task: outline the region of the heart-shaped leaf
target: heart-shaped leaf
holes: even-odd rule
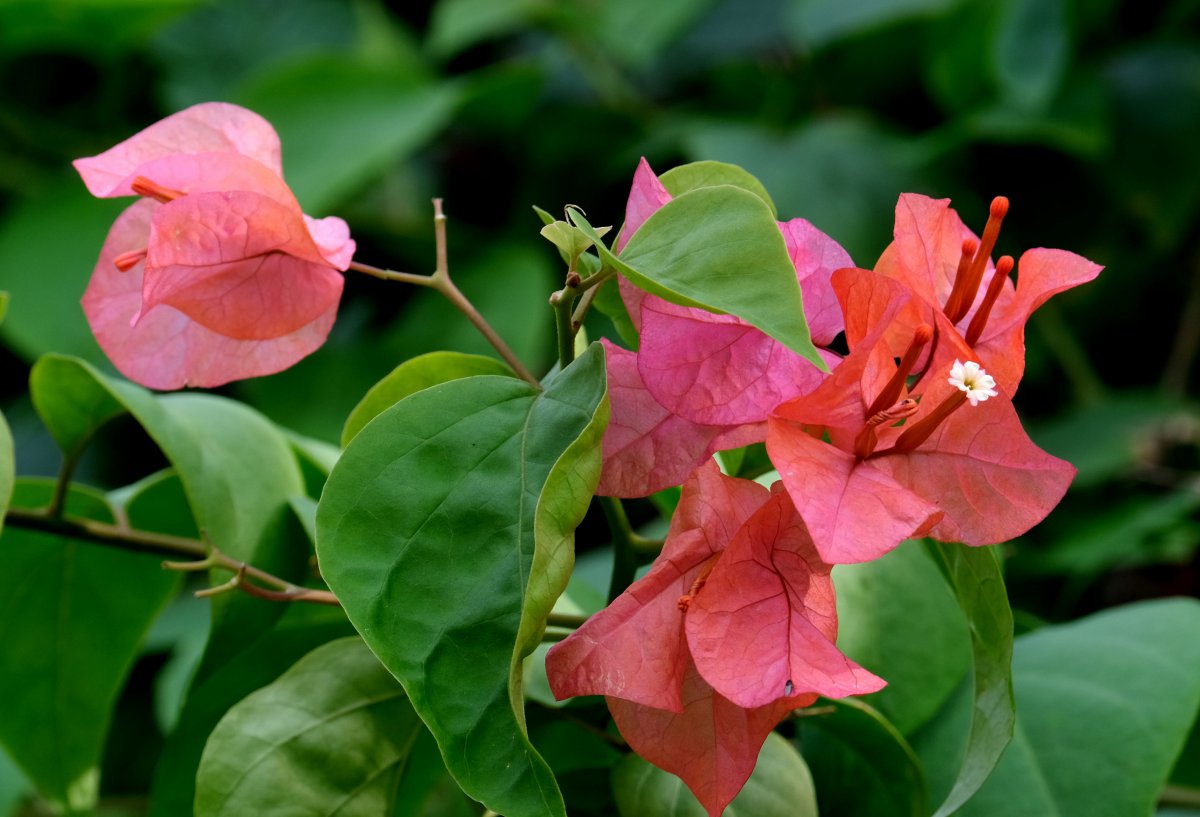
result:
[[[324,575],[372,650],[403,684],[413,704],[438,741],[448,767],[465,792],[509,817],[565,814],[553,774],[526,737],[521,689],[521,660],[537,646],[549,609],[566,584],[573,561],[573,529],[583,517],[599,477],[600,441],[608,415],[602,346],[595,344],[539,391],[514,378],[483,376],[456,380],[413,394],[379,415],[353,439],[331,474],[317,513],[318,553]]]
[[[311,652],[275,681],[231,708],[210,736],[198,769],[195,808],[196,817],[254,814],[269,817],[295,814],[299,802],[307,815],[362,817],[389,813],[392,795],[421,725],[402,689],[357,636],[328,643]]]

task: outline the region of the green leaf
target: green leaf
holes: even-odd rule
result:
[[[738,187],[724,186],[698,188],[678,196],[651,215],[627,243],[619,259],[596,241],[603,260],[638,286],[671,302],[736,315],[823,368],[809,335],[795,271],[771,208],[758,196]],[[571,210],[571,218],[588,233],[592,230],[578,210]]]
[[[572,562],[572,531],[583,516],[599,476],[599,440],[608,417],[602,346],[595,344],[540,392],[517,379],[485,376],[456,380],[413,394],[380,415],[354,438],[332,473],[318,509],[318,552],[324,575],[369,646],[401,682],[440,745],[447,764],[464,791],[501,813],[513,815],[563,815],[563,805],[552,774],[525,736],[520,658],[536,647],[547,612],[567,582]]]
[[[932,717],[954,691],[971,664],[971,649],[967,625],[954,595],[943,580],[937,567],[918,542],[907,542],[880,559],[861,564],[837,566],[833,572],[837,594],[839,626],[838,645],[847,655],[888,681],[887,687],[867,699],[902,733],[908,735]]]
[[[392,794],[421,724],[399,685],[358,637],[329,642],[303,658],[271,685],[257,691],[229,710],[210,736],[197,773],[195,813],[198,817],[218,817],[222,815],[294,815],[299,802],[305,814],[365,817],[385,814],[391,806]]]
[[[0,745],[0,817],[11,817],[16,813],[16,809],[31,792],[30,785],[19,769]]]
[[[178,576],[162,571],[159,558],[20,528],[10,522],[0,541],[0,632],[4,632],[4,649],[0,651],[0,700],[4,701],[4,715],[0,720],[0,740],[45,798],[71,814],[88,811],[96,800],[100,758],[112,710],[148,627],[178,586]],[[79,488],[70,491],[65,506],[69,515],[111,523],[113,514],[100,494]],[[50,481],[19,480],[13,496],[13,507],[36,508],[46,505],[53,490]]]
[[[79,355],[97,363],[105,359],[92,335],[77,299],[82,296],[108,230],[128,202],[97,200],[90,196],[78,177],[48,184],[27,200],[10,204],[0,225],[0,288],[9,291],[12,309],[0,329],[4,343],[27,362],[46,352],[53,351]],[[33,274],[38,270],[54,270],[54,274]],[[70,240],[62,239],[69,232]]]
[[[779,734],[771,733],[764,744],[753,773],[742,790],[724,812],[724,817],[815,817],[818,813],[812,778],[802,756]],[[621,817],[704,817],[707,813],[679,778],[652,765],[635,754],[627,754],[617,765],[613,774],[613,789]]]
[[[1018,107],[1027,110],[1037,110],[1046,107],[1054,96],[1062,80],[1070,56],[1065,4],[1063,0],[1009,0],[1001,4],[998,25],[992,47],[993,65],[1002,94]]]
[[[773,216],[777,216],[775,205],[766,189],[758,179],[742,168],[736,165],[710,160],[703,160],[677,166],[664,173],[658,178],[667,191],[674,197],[698,188],[725,185],[737,187],[754,194],[763,200],[771,210]]]
[[[151,817],[175,817],[192,813],[197,768],[208,736],[228,710],[252,692],[273,682],[292,665],[314,649],[334,639],[352,636],[355,632],[339,609],[325,606],[292,605],[274,627],[257,637],[247,637],[242,651],[204,677],[195,681],[188,691],[184,707],[163,748],[155,774],[151,795]]]
[[[3,414],[0,412],[0,533],[3,533],[3,524],[13,491],[15,480],[15,469],[14,446],[12,434]]]
[[[544,5],[538,0],[510,0],[498,3],[493,0],[442,0],[433,7],[429,28],[428,45],[431,51],[441,57],[450,57],[482,41],[512,33],[527,26]]]
[[[593,300],[593,304],[598,311],[609,318],[622,341],[631,349],[637,351],[639,344],[639,336],[623,300],[620,295],[619,285],[617,279],[613,277],[599,285]]]
[[[704,122],[689,123],[684,139],[688,155],[718,159],[744,167],[774,192],[780,213],[802,216],[838,241],[859,265],[870,267],[889,241],[898,193],[907,190],[928,190],[932,186],[923,169],[926,161],[925,148],[861,116],[834,114],[815,119],[789,132],[777,133],[756,125]]]
[[[304,61],[269,75],[237,96],[236,101],[265,116],[277,129],[284,147],[285,177],[306,211],[322,215],[379,175],[385,169],[425,145],[447,123],[460,95],[457,85],[431,83],[403,67],[384,67],[339,56]]]
[[[405,361],[372,387],[348,416],[342,435],[342,445],[346,446],[370,420],[405,397],[435,385],[457,379],[479,375],[513,376],[511,369],[505,364],[493,358],[456,352],[441,351],[428,353]]]
[[[799,43],[808,48],[818,48],[837,40],[849,37],[908,18],[920,16],[932,16],[955,4],[959,0],[858,0],[848,3],[837,0],[801,0],[790,6],[790,30]]]
[[[859,699],[849,698],[841,700],[821,701],[816,708],[832,710],[797,718],[797,734],[801,748],[815,780],[819,804],[823,813],[851,817],[926,817],[928,813],[926,784],[920,761],[897,728],[877,711]],[[845,784],[850,780],[854,781],[853,787]]]
[[[976,792],[992,772],[1012,737],[1015,720],[1012,673],[1013,622],[998,555],[994,549],[941,543],[927,540],[928,549],[952,587],[968,623],[972,646],[974,692],[970,723],[965,750],[952,786],[933,817],[941,817],[952,814]]]
[[[47,354],[34,365],[30,379],[33,403],[66,456],[76,456],[99,425],[120,412],[129,411],[166,455],[182,481],[197,525],[223,553],[297,582],[307,570],[308,551],[295,547],[297,540],[287,528],[291,515],[289,498],[305,491],[302,476],[287,438],[261,415],[233,400],[202,394],[153,395],[138,386],[102,375],[82,360]],[[213,636],[204,667],[208,667],[242,648],[250,634],[267,630],[282,613],[281,605],[242,594],[225,594],[213,600]],[[222,582],[228,575],[215,575]]]
[[[1098,613],[1070,624],[1045,628],[1017,639],[1013,662],[1013,674],[1020,715],[1014,740],[993,775],[960,813],[966,817],[1002,817],[1037,814],[1079,817],[1101,814],[1128,815],[1149,814],[1186,739],[1200,703],[1200,602],[1183,598],[1140,603]]]

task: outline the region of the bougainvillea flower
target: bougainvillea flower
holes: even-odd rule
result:
[[[905,283],[920,299],[922,307],[916,321],[933,325],[933,312],[942,312],[971,350],[970,354],[1002,384],[1010,395],[1016,392],[1024,370],[1024,326],[1033,312],[1051,296],[1096,278],[1102,268],[1083,257],[1063,250],[1039,248],[1027,250],[1016,265],[1016,286],[1008,276],[1014,266],[1011,257],[1003,257],[993,265],[990,257],[1009,207],[1008,200],[999,196],[992,203],[982,239],[967,229],[947,199],[937,200],[914,194],[902,194],[897,204],[894,239],[878,261],[874,271]],[[899,322],[888,336],[894,352],[899,353],[917,325]],[[865,326],[847,321],[848,342],[854,343],[867,331]]]
[[[838,697],[877,691],[884,682],[846,657],[834,646],[837,630],[836,607],[829,566],[820,560],[786,494],[778,486],[774,493],[751,481],[725,477],[710,461],[686,480],[663,550],[648,574],[548,653],[547,673],[557,698],[602,693],[623,736],[639,755],[682,778],[712,815],[719,814],[742,787],[770,730],[793,709],[809,705],[819,695]]]
[[[174,114],[101,154],[74,162],[90,192],[99,197],[142,196],[112,226],[83,300],[84,311],[102,348],[123,374],[152,388],[171,389],[187,385],[208,387],[283,370],[322,345],[333,323],[343,285],[342,272],[349,266],[355,247],[345,223],[340,218],[312,219],[304,215],[283,179],[278,136],[266,121],[246,109],[222,103],[204,103]]]
[[[765,422],[735,426],[714,426],[693,423],[673,414],[658,403],[646,388],[638,371],[636,354],[602,339],[606,352],[608,390],[613,410],[602,443],[604,465],[597,491],[600,495],[633,497],[646,495],[678,484],[717,451],[740,447],[764,440],[766,433]]]
[[[899,364],[894,359],[887,337],[925,311],[920,301],[901,283],[869,271],[848,269],[834,274],[834,285],[848,320],[872,327],[829,378],[812,393],[779,405],[769,421],[767,448],[823,560],[830,563],[862,562],[881,556],[905,538],[927,534],[937,539],[981,546],[1009,540],[1038,523],[1060,501],[1076,470],[1038,448],[1023,431],[1004,382],[971,358],[973,352],[941,311],[931,314],[936,325],[922,324],[912,331]],[[911,390],[906,381],[925,354],[929,357],[924,373]]]
[[[639,350],[633,360],[637,370],[637,388],[645,393],[634,406],[613,401],[615,424],[605,442],[605,471],[599,491],[607,495],[640,496],[677,484],[716,450],[735,446],[729,440],[762,441],[767,413],[784,399],[811,391],[826,375],[812,363],[735,316],[715,314],[702,309],[676,305],[641,290],[622,278],[619,291],[640,338]],[[778,224],[796,270],[812,339],[818,346],[827,345],[843,330],[842,318],[829,279],[833,270],[853,265],[849,256],[834,241],[801,218]],[[625,223],[616,244],[618,253],[646,220],[672,198],[643,158],[636,172],[627,205]],[[637,440],[633,430],[642,430],[664,440],[663,424],[669,420],[671,429],[686,439],[670,456],[634,463],[629,459],[666,451],[665,443]],[[610,378],[632,387],[633,377],[625,360],[610,355]],[[821,349],[828,366],[836,365],[838,357]]]

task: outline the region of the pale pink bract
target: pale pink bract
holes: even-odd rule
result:
[[[345,222],[338,218],[312,219],[305,215],[281,176],[280,141],[268,122],[249,110],[223,103],[204,103],[174,114],[103,153],[74,163],[90,192],[101,197],[145,195],[118,218],[109,233],[83,299],[83,308],[99,344],[115,365],[127,377],[152,388],[209,387],[283,370],[321,346],[334,322],[346,270],[356,249]]]

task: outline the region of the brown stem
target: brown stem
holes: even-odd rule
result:
[[[163,563],[165,568],[182,571],[203,570],[219,568],[235,573],[232,581],[199,592],[204,596],[235,589],[263,598],[280,601],[299,601],[335,605],[340,604],[332,593],[298,586],[258,568],[230,557],[203,541],[166,534],[155,533],[69,516],[51,517],[46,509],[10,508],[5,518],[5,525],[70,538],[99,545],[143,553],[177,557],[193,557],[193,561]],[[278,589],[272,591],[244,581],[246,576]]]

